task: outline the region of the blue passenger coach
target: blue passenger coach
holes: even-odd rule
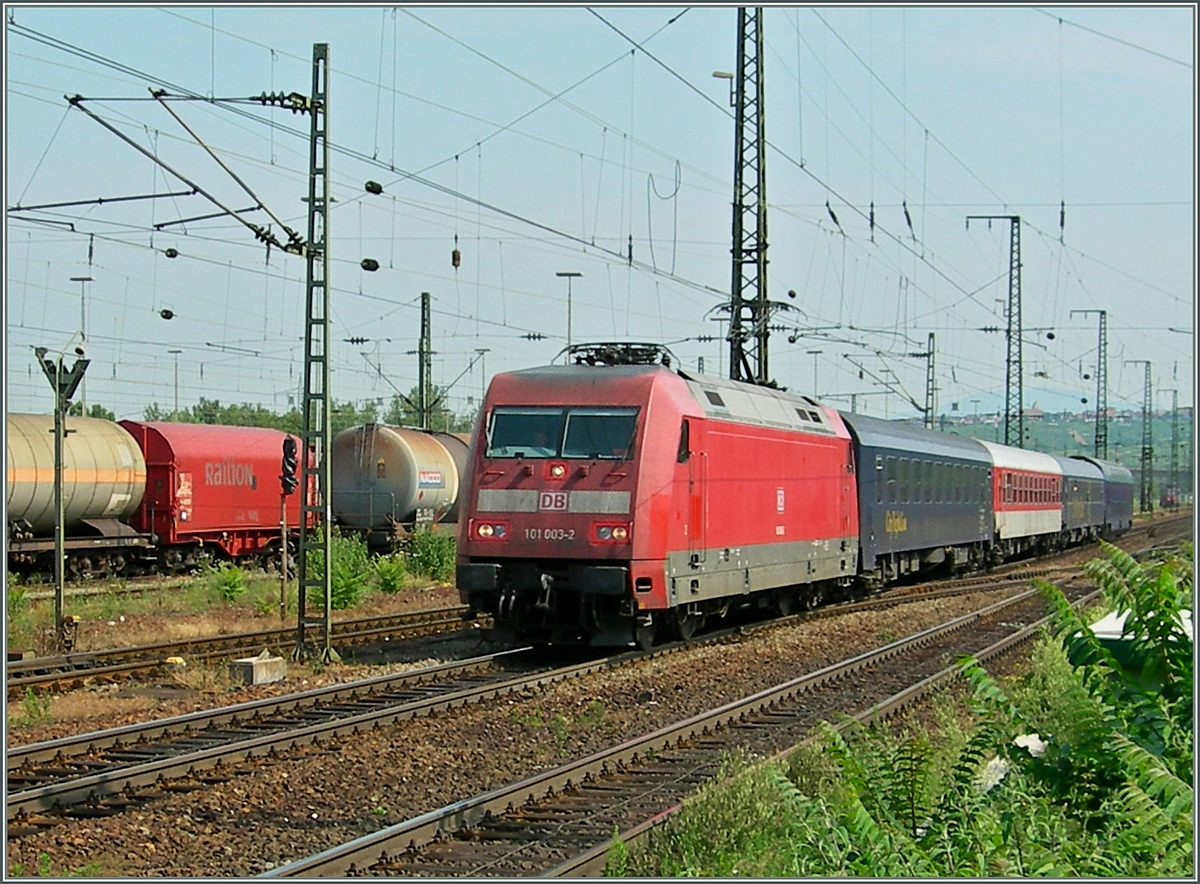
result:
[[[890,582],[902,576],[946,565],[952,568],[983,565],[992,536],[991,458],[985,448],[974,440],[841,411],[841,417],[850,430],[854,446],[859,501],[861,577],[876,584]]]
[[[1128,468],[1112,462],[1088,456],[1076,455],[1070,459],[1085,461],[1094,465],[1101,471],[1104,481],[1104,512],[1102,536],[1110,537],[1131,529],[1133,514],[1134,481],[1132,473]]]
[[[1105,511],[1105,482],[1103,474],[1097,465],[1086,460],[1050,455],[1061,465],[1063,472],[1062,497],[1062,527],[1060,540],[1063,545],[1072,545],[1097,538],[1103,527]]]

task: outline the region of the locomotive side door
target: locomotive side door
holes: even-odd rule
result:
[[[687,465],[687,498],[684,525],[687,537],[688,563],[695,568],[705,561],[707,510],[708,505],[706,491],[707,466],[706,447],[704,443],[704,423],[698,420],[683,418],[676,461]]]

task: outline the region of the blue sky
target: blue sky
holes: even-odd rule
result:
[[[434,377],[458,412],[472,408],[492,373],[549,363],[567,343],[567,284],[556,272],[582,272],[571,284],[571,339],[665,341],[688,368],[728,372],[720,305],[729,298],[733,128],[727,83],[711,73],[736,70],[736,7],[324,7],[6,7],[5,248],[6,408],[48,413],[51,389],[33,361],[33,347],[65,348],[83,324],[89,359],[86,399],[135,418],[150,404],[190,406],[201,397],[284,410],[302,391],[305,261],[265,247],[231,217],[177,223],[218,210],[186,185],[65,100],[80,94],[86,107],[231,209],[262,204],[303,234],[308,171],[307,118],[243,101],[262,92],[311,92],[313,43],[329,44],[331,368],[334,399],[385,399],[416,384],[420,292],[433,294]],[[1193,400],[1195,284],[1195,11],[1192,6],[1156,7],[765,7],[769,296],[792,306],[774,314],[770,374],[788,388],[885,417],[912,417],[924,395],[925,361],[910,357],[934,332],[939,412],[993,411],[1003,406],[1005,335],[979,329],[1005,326],[1009,224],[970,223],[966,215],[1020,215],[1026,403],[1049,410],[1094,408],[1098,317],[1070,311],[1108,310],[1110,405],[1140,408],[1144,359],[1152,360],[1156,405]],[[251,197],[148,92],[151,87],[215,101],[170,101],[170,106],[247,186]],[[891,378],[904,395],[888,394],[874,378]],[[367,179],[383,184],[382,196],[364,192]]]

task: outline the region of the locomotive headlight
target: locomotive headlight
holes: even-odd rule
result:
[[[473,536],[480,540],[500,541],[507,539],[507,531],[508,525],[504,522],[478,522],[473,524]]]
[[[566,475],[567,470],[565,465],[560,463],[556,463],[549,466],[548,471],[549,477],[555,479],[563,479]]]
[[[627,541],[629,534],[628,526],[623,524],[601,523],[594,523],[592,529],[592,540],[596,543],[622,543]]]

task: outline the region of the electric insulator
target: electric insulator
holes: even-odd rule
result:
[[[364,185],[367,192],[372,194],[379,195],[383,193],[383,188],[381,184],[372,180],[368,180]]]
[[[177,257],[179,253],[175,248],[171,247],[164,250],[165,256],[171,259],[173,259]]]
[[[452,266],[456,268],[460,267],[461,263],[461,253],[459,249],[456,248],[452,250]]]
[[[378,261],[372,258],[364,258],[360,263],[362,269],[369,272],[373,272],[378,270],[380,265]]]
[[[162,309],[160,312],[160,316],[165,320],[169,320],[173,318],[174,314],[172,310],[168,309]]]

